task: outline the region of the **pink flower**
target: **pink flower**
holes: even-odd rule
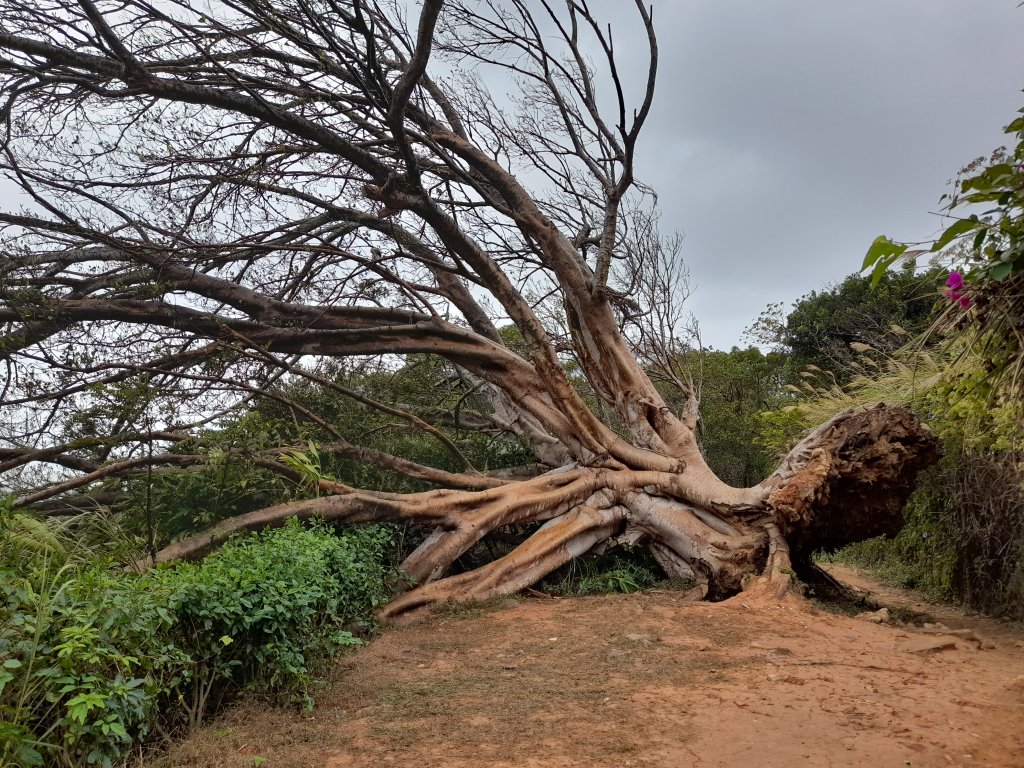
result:
[[[944,295],[952,302],[956,302],[964,309],[968,309],[972,304],[972,300],[962,292],[965,286],[963,274],[957,271],[952,271],[948,277],[946,283],[948,288],[943,291]]]

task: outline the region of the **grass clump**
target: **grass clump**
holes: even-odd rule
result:
[[[636,547],[621,547],[616,550],[598,556],[576,559],[552,574],[544,583],[545,590],[559,596],[577,596],[623,594],[635,593],[659,584],[660,570],[647,551]]]

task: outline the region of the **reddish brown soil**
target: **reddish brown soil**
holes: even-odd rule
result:
[[[991,623],[984,627],[995,648],[979,649],[976,642],[958,640],[954,649],[909,653],[908,645],[930,635],[824,612],[796,599],[782,603],[740,597],[721,604],[686,603],[679,593],[657,592],[630,596],[511,601],[444,613],[414,625],[393,629],[368,646],[338,661],[311,717],[246,701],[154,762],[160,766],[377,768],[384,765],[417,768],[628,766],[722,768],[977,766],[1024,767],[1024,641]]]

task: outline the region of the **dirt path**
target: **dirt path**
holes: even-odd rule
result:
[[[918,594],[882,584],[860,570],[846,565],[831,563],[819,564],[841,582],[878,604],[905,608],[916,613],[926,614],[950,628],[961,628],[972,629],[984,636],[1006,640],[1012,646],[1024,637],[1020,630],[1015,631],[1003,623],[979,613],[964,610],[954,606],[927,602]]]
[[[310,718],[249,703],[237,707],[156,762],[160,766],[377,768],[384,765],[418,768],[627,766],[721,768],[975,766],[1024,767],[1024,644],[1018,636],[990,630],[995,648],[979,649],[976,642],[956,640],[954,648],[912,653],[912,644],[935,636],[823,612],[803,603],[781,604],[738,598],[719,604],[685,603],[677,592],[597,598],[511,601],[392,630],[367,647],[341,660]]]

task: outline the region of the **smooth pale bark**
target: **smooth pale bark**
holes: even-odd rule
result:
[[[789,586],[793,566],[806,566],[813,551],[899,530],[903,503],[912,491],[916,474],[937,459],[935,436],[910,412],[881,406],[843,413],[812,432],[781,462],[779,469],[759,486],[718,494],[719,482],[709,483],[704,467],[677,473],[573,466],[481,491],[433,491],[403,496],[333,488],[335,495],[290,503],[229,519],[202,533],[177,542],[157,553],[157,562],[201,556],[237,532],[283,524],[288,518],[318,518],[337,523],[388,522],[434,526],[433,531],[402,565],[412,585],[381,612],[388,619],[404,617],[440,601],[478,599],[521,591],[567,562],[616,537],[648,545],[669,576],[693,581],[698,594],[717,600],[740,591],[762,573],[779,594]],[[497,529],[534,523],[542,525],[513,551],[476,570],[446,576],[456,560]]]

